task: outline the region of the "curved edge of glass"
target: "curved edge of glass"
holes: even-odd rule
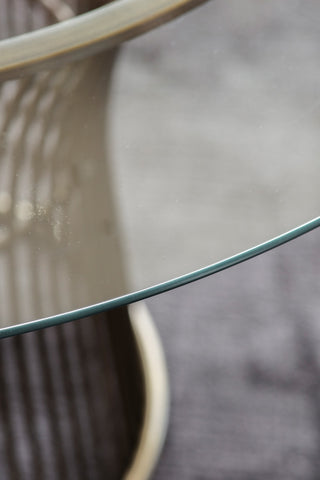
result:
[[[240,253],[205,267],[156,285],[144,289],[93,305],[54,316],[48,317],[9,327],[5,327],[0,330],[0,338],[7,337],[53,326],[100,313],[121,306],[127,305],[157,295],[219,272],[271,250],[300,236],[313,230],[320,226],[320,216],[304,224],[274,238]]]

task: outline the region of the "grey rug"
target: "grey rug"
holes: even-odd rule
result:
[[[295,479],[314,480],[320,478],[320,247],[320,229],[257,258],[198,282],[149,300],[148,304],[163,338],[171,381],[171,419],[167,441],[154,480],[192,479],[203,480],[291,480]]]
[[[168,278],[172,257],[177,261],[179,274],[190,268],[184,261],[198,255],[198,265],[208,264],[217,231],[225,231],[220,247],[233,240],[235,229],[239,237],[230,248],[237,251],[240,245],[248,246],[246,219],[250,219],[251,233],[257,241],[269,238],[272,225],[282,232],[282,214],[297,225],[295,204],[301,211],[301,221],[306,220],[304,207],[311,207],[310,212],[318,212],[319,142],[319,102],[314,102],[319,92],[318,29],[319,1],[263,2],[243,1],[241,11],[236,10],[238,2],[221,0],[209,4],[188,16],[187,36],[183,20],[161,32],[132,43],[119,62],[119,76],[126,81],[115,83],[114,94],[116,115],[113,127],[115,170],[119,180],[117,194],[129,240],[126,246],[134,280],[139,288],[156,270],[159,281]],[[148,304],[161,334],[167,359],[171,385],[171,415],[167,439],[154,480],[315,480],[320,478],[320,296],[320,230],[267,254],[214,276],[149,300]],[[120,427],[116,448],[103,433],[119,427],[116,413],[120,395],[117,390],[107,406],[95,392],[97,381],[90,391],[93,417],[99,436],[91,437],[95,429],[81,422],[81,415],[86,407],[86,387],[75,374],[72,386],[51,384],[55,371],[64,371],[71,359],[58,357],[61,346],[77,332],[69,326],[61,331],[30,336],[19,346],[19,340],[9,340],[0,354],[7,359],[0,364],[2,371],[10,364],[14,375],[0,378],[14,394],[9,406],[0,395],[2,428],[0,432],[0,480],[27,478],[117,479],[127,453],[125,428]],[[21,396],[12,388],[15,378],[23,379],[25,369],[20,349],[28,349],[37,360],[41,343],[49,363],[40,365],[49,374],[37,377],[37,361],[33,362],[27,374],[33,384],[48,384],[57,400],[56,407],[62,415],[56,437],[64,430],[68,435],[62,445],[44,434],[52,419],[47,413],[51,395],[41,398],[37,389],[27,392],[28,405],[22,405]],[[87,365],[88,379],[101,378],[110,359],[97,364],[91,346],[102,341],[99,335],[91,338],[84,352],[76,350],[76,371]],[[10,428],[20,432],[9,455],[5,451]],[[71,388],[76,408],[66,403],[64,393]],[[20,364],[9,363],[14,342]],[[41,415],[35,423],[29,418],[36,404]],[[40,431],[46,440],[36,445],[32,441]],[[88,340],[85,321],[81,326],[81,337]],[[208,48],[216,61],[207,63]],[[78,435],[74,426],[91,435]],[[290,59],[283,62],[283,47]],[[230,172],[235,172],[234,182],[230,182]],[[54,462],[54,452],[62,461]]]
[[[171,386],[171,413],[167,440],[154,476],[154,480],[267,480],[315,480],[319,478],[320,440],[320,275],[320,229],[264,255],[203,280],[148,300],[148,304],[160,332],[166,354]],[[63,326],[2,340],[0,354],[0,479],[23,480],[68,478],[73,479],[119,479],[130,452],[121,404],[121,397],[113,372],[113,359],[110,341],[103,321],[87,319]]]

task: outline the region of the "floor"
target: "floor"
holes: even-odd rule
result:
[[[215,0],[172,23],[125,45],[122,49],[115,72],[111,108],[111,146],[118,204],[129,280],[134,290],[184,274],[250,247],[318,215],[319,198],[320,104],[319,22],[320,4],[317,0],[272,0],[256,2],[252,0]],[[149,299],[147,303],[160,333],[166,355],[171,387],[171,415],[167,439],[154,480],[318,480],[320,476],[320,230],[315,231],[264,255],[208,278]],[[84,475],[74,453],[74,461],[65,466],[69,476]],[[18,445],[25,456],[30,448],[22,433]],[[53,478],[60,465],[52,464],[45,477]],[[37,352],[31,340],[26,340],[36,360]],[[88,451],[83,463],[92,459]],[[62,398],[60,408],[67,410]],[[19,410],[17,401],[10,406]],[[54,347],[60,344],[54,335]],[[97,479],[104,473],[97,469]],[[102,373],[93,363],[96,374]],[[12,460],[13,472],[18,465]],[[39,446],[45,451],[47,443]]]
[[[313,0],[307,3],[300,1],[244,2],[215,0],[173,23],[124,46],[119,58],[114,81],[114,170],[118,180],[118,200],[127,240],[125,244],[132,284],[139,288],[185,273],[270,238],[319,214],[319,74],[318,49],[320,33],[318,23],[320,4]],[[306,236],[258,258],[198,282],[148,300],[148,304],[162,337],[171,381],[171,420],[166,445],[154,478],[158,480],[254,480],[318,479],[320,451],[320,332],[319,259],[320,231],[314,231]]]
[[[171,383],[171,420],[166,445],[155,476],[155,480],[170,479],[254,480],[319,479],[320,437],[320,296],[319,261],[320,230],[311,233],[262,256],[198,282],[149,300],[148,304],[160,332],[166,354]]]

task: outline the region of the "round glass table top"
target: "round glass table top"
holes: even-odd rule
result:
[[[33,60],[21,67],[22,78],[11,75],[4,67],[0,95],[0,336],[7,336],[76,319],[149,297],[217,272],[262,253],[320,226],[318,181],[320,170],[320,138],[318,133],[320,114],[320,70],[318,58],[320,4],[315,1],[308,2],[215,0],[126,44],[116,56],[111,47],[160,23],[150,16],[146,27],[110,42],[102,40],[103,48],[92,47],[88,58],[62,53],[67,63],[57,66],[52,58],[60,54],[54,52],[41,71],[33,66]],[[201,2],[167,2],[161,5],[164,21]],[[9,71],[17,73],[22,57],[16,47],[22,37],[16,37],[14,44],[4,39],[4,52],[16,51]],[[81,24],[83,18],[104,11],[105,7],[73,19]],[[60,28],[72,21],[66,20],[51,29]],[[119,1],[112,8],[119,8],[127,2]],[[165,10],[175,4],[174,14]],[[40,8],[35,17],[41,23]],[[143,8],[145,2],[137,1],[136,5]],[[25,74],[31,64],[33,74]],[[89,29],[98,39],[101,34]]]

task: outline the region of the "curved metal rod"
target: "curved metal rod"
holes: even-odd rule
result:
[[[169,384],[167,367],[161,341],[156,328],[144,303],[138,303],[129,307],[129,315],[140,357],[144,380],[145,398],[144,416],[141,428],[140,438],[130,466],[124,476],[124,480],[146,480],[151,478],[151,475],[158,461],[163,445],[167,431],[169,411]]]
[[[0,329],[0,338],[2,338],[28,332],[71,321],[89,316],[121,306],[136,302],[173,289],[221,271],[250,259],[275,248],[319,227],[320,227],[320,216],[306,223],[268,241],[218,262],[190,273],[151,287],[86,307],[54,316],[41,319]]]
[[[180,15],[185,12],[203,3],[208,0],[116,0],[107,5],[86,13],[53,25],[7,39],[0,42],[0,80],[11,78],[57,65],[68,60],[77,60],[105,49],[109,49],[125,41],[141,34]]]

